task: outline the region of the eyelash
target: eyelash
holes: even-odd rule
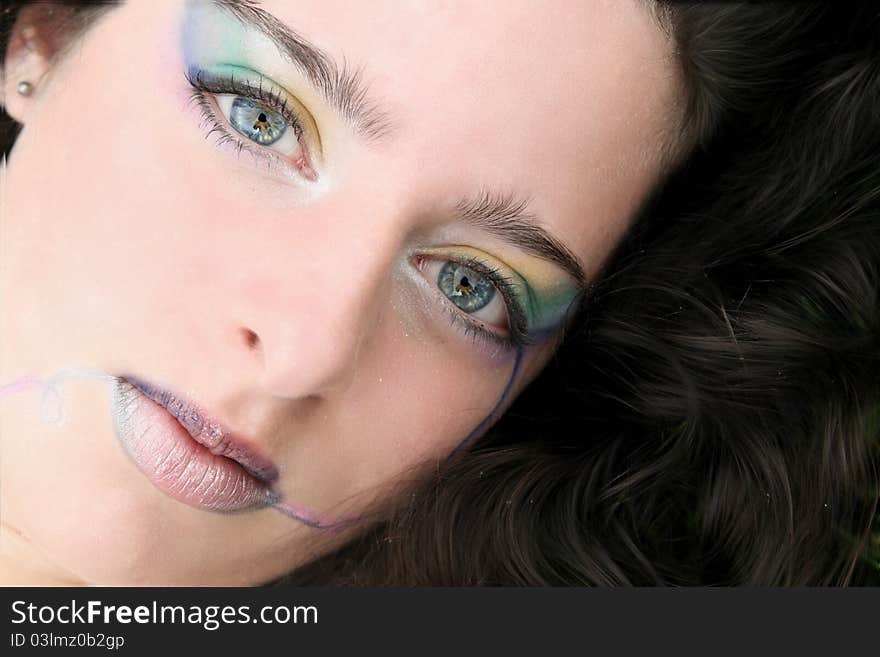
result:
[[[264,87],[264,78],[260,76],[258,86],[237,78],[233,75],[213,76],[199,70],[186,72],[185,77],[193,91],[189,101],[197,104],[205,119],[210,125],[206,138],[218,133],[217,145],[232,144],[239,153],[246,151],[256,159],[262,159],[268,163],[296,169],[297,173],[309,179],[314,178],[308,171],[304,171],[281,155],[237,135],[234,129],[227,126],[227,120],[219,114],[208,96],[227,94],[239,96],[260,102],[283,117],[299,141],[304,133],[303,122],[279,91],[272,86]],[[308,149],[303,145],[304,152]]]
[[[304,131],[301,120],[289,106],[288,101],[273,88],[265,89],[262,76],[258,86],[237,79],[232,75],[220,77],[207,77],[203,71],[186,72],[186,78],[193,90],[191,101],[198,105],[204,118],[212,124],[206,136],[219,133],[218,144],[232,143],[240,152],[246,150],[256,158],[265,158],[270,162],[282,163],[286,166],[291,166],[283,157],[249,142],[235,134],[218,115],[207,95],[230,94],[259,101],[283,117],[299,139]],[[528,333],[526,315],[514,283],[499,270],[478,258],[449,259],[469,268],[486,277],[493,285],[504,301],[508,317],[510,335],[500,336],[455,307],[450,301],[446,300],[451,324],[461,330],[465,336],[477,341],[507,351],[518,350],[533,343]]]
[[[533,343],[528,333],[526,315],[515,284],[498,269],[476,257],[472,256],[467,258],[446,258],[446,260],[460,264],[486,277],[493,285],[504,301],[509,323],[509,336],[502,336],[486,328],[483,324],[457,308],[447,298],[446,303],[449,308],[450,318],[452,325],[461,329],[465,336],[485,344],[506,350],[518,350]],[[421,258],[427,259],[428,255]]]

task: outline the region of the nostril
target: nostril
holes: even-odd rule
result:
[[[258,335],[253,331],[249,329],[242,329],[243,334],[245,342],[249,349],[256,349],[259,347],[260,339]]]

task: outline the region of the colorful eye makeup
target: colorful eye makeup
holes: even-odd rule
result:
[[[522,289],[518,288],[511,275],[499,267],[491,265],[487,258],[476,254],[475,250],[463,248],[457,252],[446,249],[430,250],[417,256],[414,264],[434,287],[448,307],[451,323],[462,330],[465,336],[507,350],[525,346],[530,343]]]
[[[191,100],[200,108],[203,120],[208,127],[208,135],[218,135],[218,144],[232,144],[239,154],[245,150],[257,160],[278,169],[294,178],[300,176],[310,182],[317,180],[317,173],[313,165],[313,153],[319,150],[319,139],[309,137],[317,133],[307,112],[296,105],[280,87],[258,74],[232,66],[221,66],[218,73],[211,73],[198,69],[187,70],[186,78],[193,90]]]
[[[258,162],[292,180],[316,182],[323,155],[318,127],[310,112],[295,95],[260,70],[276,73],[288,64],[268,40],[209,2],[187,2],[182,36],[186,79],[192,89],[192,100],[200,108],[208,135],[216,135],[219,146],[230,146],[235,154],[248,153]],[[556,331],[579,296],[580,287],[551,273],[548,264],[530,264],[527,257],[515,270],[497,258],[467,245],[422,249],[411,262],[432,285],[451,322],[465,338],[511,353],[524,349]]]
[[[449,304],[454,324],[462,324],[466,334],[510,351],[534,345],[544,337],[555,332],[569,315],[579,296],[580,288],[573,283],[562,283],[538,272],[528,279],[497,259],[474,248],[464,245],[422,250],[414,260],[417,267],[429,281],[433,282]]]
[[[213,2],[188,0],[184,6],[181,40],[185,77],[192,90],[191,101],[200,111],[209,136],[216,136],[217,146],[228,147],[236,154],[248,153],[258,163],[287,180],[316,182],[320,168],[322,145],[316,122],[298,97],[276,81],[271,74],[287,68],[270,41],[258,32],[249,28]]]

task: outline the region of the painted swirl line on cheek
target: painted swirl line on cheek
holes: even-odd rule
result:
[[[520,371],[525,353],[525,347],[519,347],[514,358],[514,362],[510,376],[499,398],[489,412],[469,434],[457,444],[444,459],[448,459],[481,435],[496,421],[500,410],[509,399]],[[376,513],[332,519],[321,518],[306,509],[298,508],[283,502],[278,495],[277,500],[272,507],[285,515],[310,527],[323,530],[336,531],[349,527],[370,518]]]
[[[349,517],[333,520],[329,520],[321,519],[315,515],[304,509],[298,508],[280,501],[273,503],[272,507],[289,517],[302,523],[312,528],[330,531],[337,531],[356,524],[369,517],[369,514]]]
[[[32,376],[23,376],[8,384],[0,386],[0,399],[20,394],[33,389],[42,389],[40,408],[40,418],[45,423],[60,426],[64,420],[63,396],[59,386],[67,380],[97,380],[110,382],[115,381],[116,377],[99,371],[77,368],[69,368],[58,372],[45,380]]]
[[[488,414],[466,437],[456,445],[446,458],[448,459],[481,435],[496,421],[498,412],[509,398],[521,366],[525,351],[521,346],[517,351],[514,363],[510,377],[500,397]]]
[[[375,514],[369,514],[342,518],[334,520],[322,519],[304,509],[294,507],[279,500],[271,506],[291,518],[296,520],[312,528],[326,530],[340,530],[358,523]],[[459,442],[447,456],[447,459],[482,434],[497,418],[497,414],[509,397],[520,369],[524,354],[524,348],[518,348],[510,377],[500,397],[488,414],[463,440]]]

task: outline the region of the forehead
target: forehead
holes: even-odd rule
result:
[[[624,228],[624,224],[658,178],[660,148],[675,119],[677,87],[672,45],[644,2],[636,0],[466,2],[378,0],[368,3],[339,0],[264,0],[257,4],[348,68],[359,70],[373,97],[386,109],[395,125],[386,160],[398,162],[400,172],[418,172],[417,180],[405,181],[435,195],[446,189],[467,193],[481,188],[498,189],[531,199],[530,209],[584,260],[588,274]]]
[[[578,254],[590,260],[592,247],[612,241],[658,175],[658,150],[673,120],[676,88],[671,44],[644,3],[635,0],[466,2],[385,0],[367,3],[326,0],[301,0],[294,5],[280,0],[265,0],[261,5],[334,56],[364,69],[364,77],[400,123],[398,153],[418,158],[423,180],[435,180],[439,184],[502,186],[516,190],[533,199],[534,208]]]

